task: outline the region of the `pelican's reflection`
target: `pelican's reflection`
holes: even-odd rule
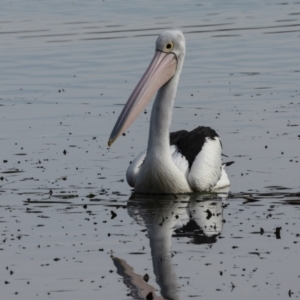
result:
[[[134,299],[169,299],[175,300],[180,299],[179,290],[179,286],[172,261],[172,255],[171,243],[172,237],[187,237],[191,239],[190,241],[196,244],[210,244],[217,241],[217,236],[221,233],[223,221],[222,213],[227,194],[218,195],[206,194],[153,196],[133,194],[128,201],[128,213],[136,222],[147,229],[150,245],[153,264],[153,269],[156,279],[157,284],[160,286],[162,298],[155,295],[155,289],[144,280],[142,276],[134,273],[132,267],[128,265],[126,261],[113,256],[111,257],[118,269],[118,273],[124,277],[124,281],[131,291],[131,294]]]

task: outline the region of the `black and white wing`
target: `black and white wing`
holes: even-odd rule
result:
[[[222,145],[218,135],[214,130],[209,127],[200,126],[189,132],[185,130],[170,133],[170,145],[176,148],[173,156],[173,160],[176,165],[182,165],[184,160],[187,163],[188,167],[186,171],[186,177],[193,191],[209,191],[229,185],[229,181],[221,161]]]

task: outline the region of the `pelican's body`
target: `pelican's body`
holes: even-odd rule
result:
[[[170,134],[169,130],[171,122],[173,106],[185,54],[185,41],[182,32],[177,30],[172,30],[161,33],[156,42],[156,53],[147,70],[127,101],[111,134],[108,144],[111,145],[118,136],[126,130],[139,114],[157,91],[157,95],[153,105],[151,116],[149,137],[147,150],[143,152],[132,162],[127,171],[126,175],[129,185],[134,187],[136,193],[166,194],[174,194],[204,191],[212,191],[229,185],[229,181],[221,161],[222,145],[216,132],[208,127],[199,127],[190,132],[184,131],[175,132]]]

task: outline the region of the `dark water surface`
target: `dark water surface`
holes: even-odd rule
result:
[[[141,2],[137,1],[15,1],[2,2],[0,13],[0,107],[1,117],[0,218],[1,228],[0,251],[0,281],[1,299],[134,299],[179,299],[199,298],[212,299],[284,299],[300,297],[300,265],[299,261],[300,225],[300,174],[299,170],[300,134],[299,125],[300,111],[300,2],[253,1],[246,3],[239,1],[164,1]],[[228,170],[232,185],[229,195],[200,195],[158,198],[131,197],[131,191],[124,179],[128,162],[146,147],[151,106],[133,125],[126,136],[119,139],[111,149],[107,149],[107,140],[121,108],[153,55],[156,36],[166,28],[181,28],[186,37],[187,53],[176,101],[172,130],[191,129],[201,124],[213,127],[221,136],[225,154],[235,162]]]

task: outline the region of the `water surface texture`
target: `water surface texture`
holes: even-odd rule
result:
[[[300,294],[300,174],[299,170],[300,134],[300,59],[300,2],[252,1],[147,1],[53,1],[2,1],[0,13],[0,111],[1,115],[0,218],[1,228],[0,251],[0,279],[1,299],[46,299],[198,299],[276,299],[299,298]],[[117,140],[111,149],[107,149],[107,141],[116,119],[132,90],[152,58],[156,36],[168,28],[180,28],[186,36],[187,52],[175,105],[171,130],[192,129],[200,125],[212,126],[221,137],[226,161],[236,161],[227,169],[232,184],[228,194],[156,197],[134,196],[125,179],[125,171],[130,161],[146,148],[151,105],[129,129],[128,133]]]

